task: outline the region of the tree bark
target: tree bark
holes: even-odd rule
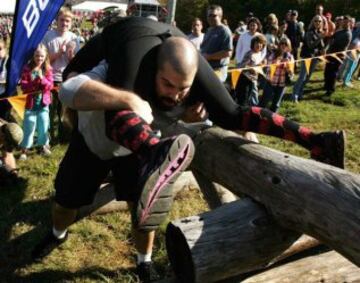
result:
[[[341,282],[352,283],[360,282],[360,269],[339,254],[334,251],[330,251],[319,255],[308,257],[282,265],[275,267],[243,280],[230,280],[226,282],[231,283],[239,282],[243,283],[281,283],[286,282],[309,283],[337,283]]]
[[[168,226],[166,233],[166,243],[168,255],[176,275],[183,282],[213,282],[251,271],[262,269],[279,260],[310,247],[318,245],[317,241],[308,237],[293,245],[296,240],[300,238],[301,234],[281,227],[275,223],[267,213],[264,207],[247,198],[221,206],[222,207],[200,215],[173,221]]]
[[[224,186],[236,194],[245,193],[265,206],[268,212],[284,227],[311,235],[336,250],[358,266],[360,265],[360,246],[359,242],[360,226],[360,176],[334,167],[267,148],[258,144],[254,144],[244,140],[234,133],[217,128],[213,128],[205,131],[196,138],[197,151],[192,166],[211,180]]]

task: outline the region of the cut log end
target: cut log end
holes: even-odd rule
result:
[[[166,236],[166,245],[168,253],[169,260],[180,282],[195,282],[195,271],[194,264],[192,259],[191,252],[183,233],[179,228],[174,225],[170,223],[167,227]]]

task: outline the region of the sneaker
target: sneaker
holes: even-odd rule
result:
[[[350,82],[345,82],[347,83],[344,82],[343,86],[346,87],[350,88],[354,88],[354,85]]]
[[[52,152],[50,150],[49,146],[43,146],[42,149],[42,154],[46,156],[50,156]]]
[[[139,278],[141,282],[145,283],[150,282],[154,282],[159,280],[160,278],[159,274],[157,272],[154,267],[154,264],[151,262],[143,262],[139,264],[138,264],[135,271]]]
[[[311,150],[311,157],[315,160],[340,168],[344,169],[345,165],[345,146],[346,140],[345,131],[341,130],[342,131],[331,132],[327,132],[318,134],[323,142],[323,147],[319,153],[315,153],[315,151]]]
[[[27,155],[24,153],[23,153],[19,156],[19,160],[23,161],[27,160]]]
[[[51,230],[45,237],[45,238],[38,243],[34,248],[31,254],[32,259],[37,262],[52,252],[55,248],[59,246],[66,241],[68,237],[68,233],[66,233],[65,237],[60,239],[54,236],[53,232]]]
[[[164,139],[152,147],[148,157],[141,166],[138,188],[140,192],[137,203],[132,210],[132,219],[133,223],[138,229],[146,231],[155,230],[165,219],[171,207],[173,200],[173,188],[172,184],[176,181],[177,177],[186,169],[191,162],[195,151],[191,138],[183,134],[172,138]]]

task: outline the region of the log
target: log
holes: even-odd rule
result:
[[[301,238],[300,243],[293,244],[302,234],[289,230],[276,224],[266,211],[264,207],[248,198],[226,204],[215,210],[199,215],[173,221],[168,225],[166,233],[166,245],[169,259],[176,275],[182,282],[214,282],[240,274],[264,268],[286,257],[318,244],[315,239],[308,238]]]
[[[197,151],[192,164],[193,168],[207,176],[211,180],[220,184],[237,194],[243,193],[263,204],[276,221],[284,227],[307,234],[319,240],[334,249],[354,263],[360,266],[360,246],[359,242],[360,228],[360,203],[360,176],[322,163],[294,156],[246,141],[234,133],[217,128],[212,128],[205,131],[195,139]]]
[[[270,269],[250,277],[244,280],[231,280],[222,282],[234,283],[236,282],[247,283],[282,283],[286,282],[309,283],[337,283],[341,282],[352,283],[360,282],[360,268],[350,262],[335,251],[331,251],[318,255],[311,256],[276,267]]]

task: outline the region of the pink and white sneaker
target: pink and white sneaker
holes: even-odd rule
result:
[[[172,205],[173,199],[173,184],[181,173],[190,165],[195,151],[194,144],[189,136],[182,134],[181,135],[166,139],[163,139],[157,144],[152,147],[148,157],[143,163],[140,169],[140,175],[138,188],[141,190],[137,204],[133,206],[132,217],[133,223],[138,229],[146,231],[155,230],[165,219]]]

